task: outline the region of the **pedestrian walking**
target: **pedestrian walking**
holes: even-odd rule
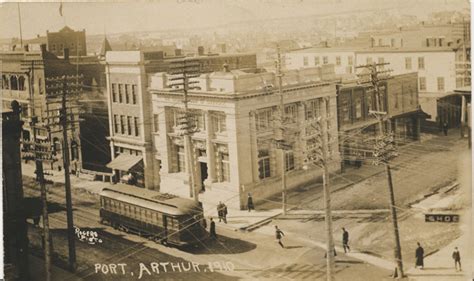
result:
[[[449,123],[445,122],[443,124],[443,131],[445,136],[449,135],[448,134],[448,124]]]
[[[219,221],[220,223],[223,218],[223,204],[220,200],[219,203],[217,206],[217,210]]]
[[[419,242],[417,242],[418,247],[417,248],[415,253],[416,261],[415,268],[420,267],[422,270],[424,267],[424,250],[421,246]]]
[[[226,225],[227,223],[227,217],[226,219],[227,215],[228,211],[227,212],[227,207],[223,202],[222,204],[222,210],[223,220]]]
[[[217,239],[216,228],[215,223],[212,217],[210,219],[210,237],[213,239]]]
[[[457,246],[455,248],[452,254],[452,258],[454,259],[455,267],[456,271],[462,271],[461,266],[461,260],[460,253]],[[458,270],[458,266],[459,264],[459,268]]]
[[[250,193],[248,193],[247,207],[249,212],[252,210],[254,210],[253,198],[252,197]]]
[[[343,227],[342,229],[343,233],[342,236],[342,240],[343,248],[345,253],[350,252],[350,248],[348,244],[349,240],[349,234],[347,230]]]
[[[278,242],[279,245],[283,248],[285,248],[281,241],[282,237],[283,235],[284,237],[284,233],[278,228],[279,227],[275,225],[275,230],[276,238]]]

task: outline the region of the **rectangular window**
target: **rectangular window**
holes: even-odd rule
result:
[[[362,117],[362,101],[359,97],[357,100],[356,98],[355,107],[355,115],[357,116],[354,116],[358,119]]]
[[[426,89],[426,78],[424,77],[419,77],[419,87],[420,91],[425,91]]]
[[[261,131],[270,129],[271,127],[272,129],[272,109],[270,108],[267,109],[259,110],[256,115],[256,126],[257,130]]]
[[[320,57],[314,57],[314,65],[317,66],[320,64]]]
[[[395,47],[395,40],[393,37],[391,40],[391,45],[390,43],[391,47]]]
[[[383,45],[383,41],[380,37],[378,40],[378,46],[382,46]]]
[[[159,131],[159,116],[158,114],[154,114],[153,117],[153,129],[155,133]]]
[[[438,77],[437,79],[437,83],[438,91],[442,91],[446,89],[445,88],[444,77]]]
[[[406,57],[405,60],[405,67],[408,71],[409,70],[412,68],[412,62],[411,57]]]
[[[366,59],[366,63],[368,64],[372,64],[373,62],[373,61],[371,57],[367,57]]]
[[[259,178],[262,179],[270,177],[270,162],[269,151],[265,149],[263,150],[259,150],[258,153],[258,162],[259,174]]]
[[[226,131],[226,116],[223,114],[213,114],[212,117],[212,123],[214,128],[214,132],[219,133],[227,132]]]
[[[341,57],[340,56],[336,56],[336,65],[339,66],[341,65]]]
[[[120,133],[122,134],[125,134],[125,116],[121,115],[120,116],[121,129]]]
[[[328,64],[328,57],[327,56],[323,56],[323,64]]]
[[[284,122],[289,123],[296,123],[297,121],[298,108],[297,104],[291,104],[285,106],[285,118]]]
[[[132,118],[131,116],[127,116],[127,131],[128,135],[131,135],[132,133]]]
[[[135,136],[139,136],[139,119],[138,117],[134,117],[134,122]]]
[[[308,66],[308,58],[309,57],[305,56],[303,58],[303,64],[304,66]]]
[[[125,103],[128,104],[130,103],[129,96],[129,85],[127,84],[125,84],[124,87]]]
[[[114,129],[114,133],[118,133],[119,131],[119,121],[118,116],[114,114],[113,117],[113,123]]]
[[[178,172],[186,172],[185,159],[185,154],[184,147],[180,146],[178,147],[177,148],[178,168]]]
[[[294,170],[295,168],[294,159],[294,155],[293,151],[285,151],[285,170],[287,171]]]
[[[305,105],[305,120],[311,120],[317,118],[319,115],[319,102],[316,98],[315,100],[308,101]]]
[[[353,64],[353,56],[348,56],[348,65],[352,66]]]
[[[229,159],[229,155],[227,154],[222,153],[220,154],[221,158],[221,182],[230,182],[230,170]]]
[[[383,64],[384,62],[384,57],[378,57],[378,62],[379,64]]]
[[[425,68],[424,57],[418,57],[418,69],[423,69]]]
[[[117,84],[114,83],[111,85],[112,89],[112,98],[113,102],[117,102]]]
[[[131,87],[132,91],[131,90],[132,94],[132,102],[133,104],[137,104],[137,98],[136,85],[132,85]]]
[[[119,103],[122,103],[123,101],[123,86],[122,84],[118,84],[118,93]]]

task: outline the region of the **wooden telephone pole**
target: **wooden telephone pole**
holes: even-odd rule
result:
[[[73,113],[68,114],[68,109],[74,108],[68,104],[68,98],[82,91],[82,82],[75,76],[68,76],[64,76],[47,79],[48,87],[51,92],[49,95],[50,99],[56,98],[60,98],[60,101],[50,101],[50,104],[56,103],[60,103],[59,116],[52,116],[48,118],[59,119],[59,123],[51,122],[50,126],[59,126],[62,128],[52,132],[55,133],[62,132],[63,144],[62,150],[63,166],[65,181],[66,207],[67,215],[67,225],[68,247],[68,259],[69,271],[74,272],[77,266],[76,261],[75,240],[73,216],[72,201],[71,191],[70,172],[69,144],[68,139],[68,130],[72,129],[73,131],[75,122],[79,122],[81,120],[71,120]],[[67,115],[71,115],[69,119]]]
[[[199,201],[199,190],[197,190],[194,155],[194,148],[191,137],[196,130],[194,122],[188,108],[188,91],[196,87],[189,86],[198,82],[189,80],[200,76],[200,65],[198,60],[185,58],[179,60],[173,61],[170,66],[170,70],[171,78],[168,80],[177,81],[170,84],[170,86],[178,86],[177,92],[183,92],[183,98],[184,110],[178,121],[178,134],[183,136],[184,142],[184,147],[186,159],[186,171],[188,175],[188,179],[190,192],[190,196],[197,202]]]
[[[379,135],[376,140],[374,155],[375,158],[374,165],[384,164],[385,166],[387,176],[389,192],[391,218],[393,226],[394,240],[395,246],[394,251],[394,255],[396,262],[396,267],[393,277],[402,278],[404,277],[400,238],[393,186],[391,171],[389,161],[398,155],[394,143],[394,138],[393,134],[386,134],[384,128],[384,119],[387,114],[386,109],[383,105],[384,98],[381,92],[379,82],[390,79],[389,73],[392,70],[379,70],[378,67],[387,65],[390,63],[374,63],[356,67],[359,68],[368,69],[370,73],[363,73],[358,76],[363,77],[368,77],[368,79],[363,80],[362,83],[369,84],[374,90],[376,102],[376,111],[368,111],[378,119],[379,123]],[[385,90],[385,94],[387,97],[387,90]]]
[[[281,70],[281,59],[280,48],[277,44],[277,46],[276,76],[278,77],[278,91],[280,99],[279,108],[279,125],[277,133],[276,131],[277,136],[275,139],[277,149],[281,150],[281,175],[282,179],[281,183],[282,189],[282,210],[284,216],[287,212],[287,193],[286,170],[286,151],[291,150],[291,145],[286,142],[285,135],[285,113],[284,96],[282,88],[282,80],[283,74]]]
[[[331,202],[328,164],[331,157],[329,154],[328,125],[327,127],[328,118],[329,98],[327,97],[323,99],[324,103],[320,105],[322,115],[316,119],[316,124],[312,124],[310,125],[314,131],[313,136],[306,140],[309,141],[313,144],[307,148],[305,160],[306,163],[314,164],[323,168],[323,189],[324,199],[325,219],[326,241],[326,268],[327,272],[326,275],[327,281],[333,281],[335,278],[334,274],[335,270],[335,251],[333,233],[332,219]]]

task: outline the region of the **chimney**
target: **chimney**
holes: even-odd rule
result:
[[[63,52],[64,56],[64,61],[68,62],[69,60],[69,50],[68,48],[64,48]]]
[[[46,52],[46,44],[42,44],[40,45],[41,51],[41,53],[44,55]]]
[[[180,49],[175,49],[175,56],[181,56],[182,54],[182,50]]]
[[[230,72],[229,65],[226,63],[224,63],[223,66],[223,72]]]
[[[37,38],[41,37],[39,36],[41,35],[37,34]]]
[[[204,54],[204,47],[203,46],[199,46],[198,49],[198,54],[199,56],[203,56]]]
[[[27,44],[23,46],[25,47],[24,48],[25,52],[29,52],[29,45]]]

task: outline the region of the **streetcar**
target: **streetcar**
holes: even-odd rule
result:
[[[117,184],[112,186],[104,188],[100,194],[100,222],[126,232],[134,233],[162,243],[180,247],[196,244],[207,237],[207,233],[205,229],[205,221],[203,215],[202,203],[168,194],[121,184]]]

